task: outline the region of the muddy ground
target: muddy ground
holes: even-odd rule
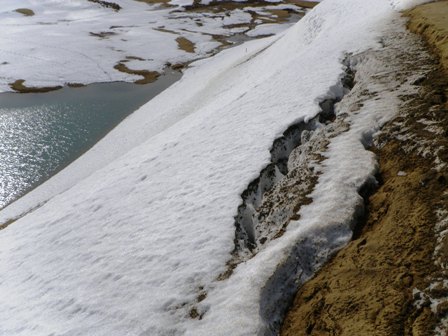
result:
[[[418,95],[405,103],[397,118],[386,124],[373,150],[377,155],[380,165],[379,188],[368,200],[368,213],[364,221],[357,226],[352,242],[342,250],[308,282],[299,290],[292,307],[284,322],[281,335],[433,335],[437,326],[439,335],[447,335],[447,329],[440,325],[448,313],[448,288],[445,261],[448,254],[448,243],[440,226],[443,215],[448,208],[448,173],[446,166],[448,159],[448,78],[442,36],[446,38],[448,1],[422,6],[407,14],[411,16],[410,29],[423,35],[442,62],[435,61],[431,75],[415,84],[421,86]]]

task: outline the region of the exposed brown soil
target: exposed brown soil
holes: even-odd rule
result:
[[[117,33],[113,32],[101,32],[97,33],[91,32],[88,34],[91,36],[97,37],[101,39],[105,39],[115,35],[117,35]]]
[[[218,19],[222,19],[221,14],[239,9],[248,12],[252,17],[250,22],[225,25],[224,27],[229,29],[234,28],[247,28],[247,30],[254,29],[257,25],[265,23],[282,23],[287,22],[290,18],[292,13],[297,13],[299,12],[291,9],[275,9],[265,10],[265,13],[260,13],[253,10],[246,10],[246,7],[256,8],[260,8],[262,9],[267,6],[273,6],[274,4],[264,0],[255,0],[244,2],[226,1],[212,1],[206,4],[203,4],[196,0],[193,4],[184,7],[187,12],[207,13],[216,14]],[[303,8],[313,8],[317,3],[304,1],[293,2],[288,0],[283,2],[286,4],[290,3]]]
[[[186,38],[184,37],[179,37],[175,39],[178,45],[178,48],[186,52],[190,53],[194,53],[195,51],[195,44]]]
[[[102,7],[109,8],[114,9],[112,10],[119,11],[121,8],[121,6],[116,3],[107,1],[99,0],[88,0],[89,2],[96,3],[102,6]]]
[[[18,8],[20,9],[16,9],[15,11],[25,16],[34,16],[35,14],[33,10],[26,8]]]
[[[301,7],[306,8],[314,8],[317,4],[318,6],[319,2],[309,1],[291,0],[289,0],[290,3],[295,4]]]
[[[424,186],[421,182],[432,167],[425,159],[415,155],[405,155],[398,141],[391,141],[378,152],[384,183],[375,195],[370,198],[370,211],[368,220],[360,236],[339,253],[311,280],[302,287],[295,300],[293,311],[286,317],[282,335],[426,335],[433,328],[434,317],[428,307],[418,310],[414,308],[412,291],[414,287],[427,288],[426,276],[436,271],[431,257],[435,247],[433,227],[436,220],[432,211],[433,197],[441,197],[445,187],[438,182],[436,178],[431,178]],[[399,169],[409,172],[406,176],[397,176]]]
[[[271,13],[275,16],[275,22],[278,23],[282,23],[287,22],[291,15],[289,11],[281,9],[272,9],[267,11]]]
[[[142,76],[143,78],[136,81],[134,82],[137,84],[146,84],[154,82],[160,75],[158,72],[145,70],[135,70],[128,68],[125,64],[123,60],[122,62],[121,62],[114,66],[114,69],[124,73]]]
[[[87,84],[77,83],[68,83],[67,86],[72,88],[76,88],[85,87],[86,85]]]
[[[248,6],[253,7],[261,7],[269,5],[272,5],[272,3],[268,1],[264,0],[256,0],[242,1],[238,2],[229,0],[218,1],[214,0],[206,4],[202,4],[199,0],[195,0],[192,5],[186,6],[185,5],[185,9],[191,11],[196,10],[202,12],[204,8],[212,10],[216,12],[221,12],[224,10],[228,10],[243,9]],[[319,4],[319,2],[311,1],[292,0],[288,0],[284,3],[291,3],[303,8],[312,8]]]
[[[440,56],[441,61],[446,69],[448,69],[448,1],[439,1],[437,2],[429,3],[415,8],[407,12],[406,15],[410,17],[408,28],[412,31],[424,36],[431,46],[436,49],[436,51]]]
[[[447,102],[448,78],[441,68],[434,65],[434,69],[426,79],[419,80],[417,84],[421,86],[420,94],[406,103],[399,116],[384,127],[378,141],[380,147],[372,150],[379,156],[381,185],[368,202],[368,217],[356,228],[353,241],[336,255],[308,282],[299,290],[293,305],[284,322],[281,335],[415,335],[432,335],[436,323],[448,313],[448,306],[446,302],[439,305],[434,313],[430,308],[428,299],[421,305],[415,305],[419,295],[412,292],[416,289],[434,297],[446,297],[447,289],[443,285],[424,292],[435,279],[447,278],[446,271],[433,261],[437,242],[435,226],[440,220],[436,212],[448,208],[447,184],[448,174],[443,163],[448,162],[448,106]],[[439,18],[448,7],[448,1],[423,6],[414,11],[410,27],[419,27],[421,8],[425,7],[424,13],[428,13],[428,6],[445,4],[431,13]],[[415,29],[423,34],[433,46],[443,54],[443,50],[438,47],[438,33],[425,34],[429,29]],[[439,245],[441,258],[448,257],[448,243],[446,238]],[[429,16],[423,20],[438,22]]]
[[[219,1],[214,0],[206,4],[201,4],[200,1],[195,1],[192,5],[184,6],[183,10],[176,9],[172,12],[212,13],[216,14],[216,19],[222,20],[222,15],[231,11],[239,9],[243,10],[247,7],[259,7],[274,6],[275,4],[265,0],[251,0],[243,2],[237,2],[229,0]],[[269,23],[284,23],[289,21],[293,13],[299,13],[291,9],[268,9],[263,15],[252,10],[247,11],[252,17],[250,22],[232,25],[224,26],[224,28],[246,28],[246,32],[253,29],[260,24]],[[126,66],[126,62],[135,58],[128,57],[114,66],[117,71],[144,77],[134,82],[138,84],[145,84],[154,82],[160,75],[158,72],[146,70],[133,70]],[[25,80],[19,79],[9,85],[16,91],[24,93],[38,93],[56,90],[62,86],[35,88],[37,87],[28,87],[24,85]],[[194,53],[196,48],[196,44],[185,37],[179,36],[176,40],[178,48],[188,53]],[[208,34],[204,31],[203,35],[210,35],[213,39],[221,44],[215,51],[216,52],[235,44],[229,41],[229,36],[223,35]],[[86,0],[116,11],[121,10],[121,6],[114,2],[99,0]],[[90,32],[89,35],[100,39],[108,39],[118,34],[112,31],[101,31],[99,32]],[[169,3],[170,0],[134,0],[136,1],[146,3],[150,5],[158,4],[164,7],[177,7]],[[319,2],[286,0],[285,3],[291,3],[304,8],[312,8]],[[188,66],[189,62],[185,63],[166,64],[174,70],[180,70]],[[27,16],[31,16],[35,14],[31,9],[23,8],[15,9],[15,11]],[[154,29],[159,31],[179,35],[177,32],[168,30],[163,27]],[[111,26],[110,29],[120,28],[120,26]],[[77,87],[78,85],[75,83],[67,86]],[[202,23],[196,22],[197,26],[202,26]]]
[[[29,87],[24,85],[25,80],[21,79],[19,79],[14,82],[9,84],[11,88],[15,91],[22,93],[41,93],[53,91],[57,90],[62,88],[62,86],[42,87]]]
[[[174,6],[169,4],[170,0],[134,0],[136,1],[146,3],[150,5],[158,4],[164,7],[174,7]]]

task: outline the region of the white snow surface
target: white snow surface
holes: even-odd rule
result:
[[[12,217],[47,201],[0,232],[0,335],[221,335],[250,335],[265,334],[270,319],[259,312],[266,284],[297,243],[305,240],[310,231],[319,240],[319,229],[330,228],[331,235],[322,237],[322,255],[330,253],[325,247],[344,244],[352,235],[345,218],[360,204],[357,188],[373,173],[375,163],[372,155],[365,151],[360,141],[380,117],[362,116],[351,132],[337,138],[329,147],[327,160],[319,183],[312,195],[314,203],[303,208],[300,221],[292,223],[286,233],[253,258],[237,267],[230,279],[216,282],[218,275],[225,271],[232,250],[235,230],[234,221],[241,193],[270,160],[269,149],[274,141],[292,123],[313,118],[319,111],[319,100],[337,95],[345,68],[341,62],[345,55],[376,47],[383,28],[398,15],[387,0],[325,0],[285,33],[227,50],[212,58],[196,62],[180,81],[134,113],[82,157],[48,182],[1,212],[2,219]],[[192,307],[204,316],[200,321],[189,317]],[[207,299],[197,304],[197,296],[207,291]]]
[[[247,35],[252,37],[257,36],[273,35],[274,34],[280,32],[284,30],[284,25],[282,24],[262,24],[247,33]]]
[[[410,9],[416,6],[435,1],[436,0],[391,0],[391,2],[394,8],[401,11]]]
[[[139,76],[121,72],[114,68],[117,64],[122,63],[132,70],[145,70],[162,72],[168,64],[185,63],[212,54],[221,44],[213,38],[213,35],[229,36],[232,29],[225,26],[242,23],[250,23],[252,17],[249,13],[239,9],[217,13],[206,12],[202,13],[188,12],[181,7],[165,7],[155,4],[151,5],[138,0],[113,0],[122,8],[118,11],[84,0],[2,0],[0,12],[0,92],[12,91],[10,84],[20,79],[25,80],[25,86],[35,87],[65,85],[71,83],[89,84],[95,82],[134,81],[142,78]],[[181,50],[175,40],[180,37],[186,38],[195,44],[194,53]],[[33,11],[35,15],[25,16],[15,10],[23,7]],[[189,5],[193,2],[189,0],[171,1],[171,5]],[[278,27],[269,33],[275,33],[279,31]]]

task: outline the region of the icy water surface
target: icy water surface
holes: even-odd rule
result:
[[[58,91],[46,93],[29,94],[7,93],[0,94],[0,208],[2,208],[45,180],[77,158],[132,112],[180,78],[180,73],[170,73],[160,77],[155,83],[147,85],[138,85],[124,82],[94,84],[79,88],[64,88]]]

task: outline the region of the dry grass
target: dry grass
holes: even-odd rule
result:
[[[186,52],[190,53],[194,53],[195,51],[195,44],[186,38],[184,37],[179,37],[175,39],[178,45],[178,48]]]
[[[25,80],[21,79],[14,81],[14,83],[9,84],[11,88],[15,91],[22,93],[43,93],[57,90],[62,88],[62,86],[42,87],[29,87],[24,85]]]
[[[287,2],[294,4],[295,4],[301,7],[306,8],[310,8],[308,9],[314,8],[317,4],[318,6],[319,2],[311,1],[306,1],[294,0],[290,0]]]
[[[144,77],[141,79],[134,82],[137,84],[146,84],[154,82],[160,75],[158,72],[145,70],[133,70],[127,67],[123,62],[119,62],[118,64],[114,66],[114,69],[124,73],[141,76]]]
[[[149,5],[156,5],[156,4],[160,5],[164,7],[173,7],[173,6],[169,4],[170,0],[134,0],[136,1],[146,3]]]
[[[434,179],[430,181],[430,185],[422,186],[420,182],[431,168],[428,161],[416,156],[405,155],[399,142],[390,142],[378,152],[380,157],[381,171],[384,183],[375,195],[370,198],[370,209],[369,218],[362,234],[339,253],[311,280],[302,287],[296,297],[293,310],[289,313],[284,323],[282,334],[286,336],[309,335],[361,335],[365,336],[416,335],[424,335],[432,329],[435,319],[428,306],[417,311],[413,304],[412,288],[426,288],[425,277],[435,271],[432,255],[435,245],[433,226],[436,220],[432,211],[432,198],[441,196],[444,188]],[[399,170],[404,169],[403,164],[410,173],[406,176],[396,176]]]
[[[439,54],[441,62],[446,69],[448,69],[448,1],[439,1],[419,6],[405,13],[410,19],[408,26],[409,29],[414,32],[422,35],[428,42],[431,47]]]
[[[32,10],[27,8],[19,8],[15,10],[17,12],[25,16],[34,16],[35,14],[36,13]]]
[[[102,7],[109,8],[114,9],[112,10],[119,11],[121,8],[121,6],[116,3],[107,1],[99,0],[86,0],[93,3],[96,3],[102,6]]]

